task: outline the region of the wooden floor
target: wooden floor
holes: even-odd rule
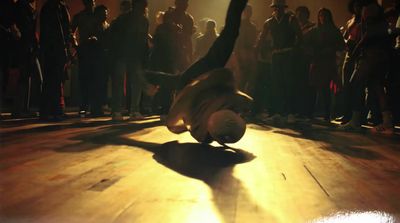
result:
[[[322,125],[285,127],[272,127],[261,124],[249,124],[245,137],[231,149],[224,149],[216,145],[207,147],[195,143],[189,134],[173,135],[155,117],[141,122],[129,122],[114,124],[108,119],[72,119],[59,123],[41,123],[35,120],[11,121],[1,121],[0,178],[0,222],[72,223],[77,222],[169,222],[173,223],[188,222],[208,223],[213,222],[280,222],[284,223],[323,222],[368,222],[364,219],[379,219],[371,222],[398,222],[400,215],[400,141],[399,136],[389,138],[367,134],[338,132]]]

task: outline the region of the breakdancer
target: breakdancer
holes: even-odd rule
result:
[[[246,122],[241,118],[240,114],[250,109],[252,98],[245,94],[237,90],[233,74],[229,69],[224,68],[232,52],[239,33],[242,12],[247,4],[248,0],[231,0],[227,13],[225,26],[219,37],[215,41],[207,54],[180,75],[176,76],[153,72],[146,72],[146,78],[151,84],[160,85],[167,85],[179,91],[173,103],[166,120],[166,125],[171,132],[178,134],[188,131],[198,142],[206,144],[215,141],[222,145],[238,142],[244,134],[246,129]]]

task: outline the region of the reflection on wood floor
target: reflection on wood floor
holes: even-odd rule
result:
[[[400,140],[398,136],[388,138],[366,134],[337,132],[323,125],[282,127],[271,127],[258,123],[249,124],[245,137],[231,148],[224,148],[217,145],[208,146],[197,144],[188,134],[174,135],[164,128],[158,118],[154,117],[142,122],[127,122],[116,124],[106,118],[90,119],[72,119],[58,123],[41,123],[35,120],[5,121],[1,122],[0,177],[0,222],[47,222],[51,223],[90,222],[229,222],[366,222],[365,219],[379,219],[371,222],[396,222],[400,215]]]

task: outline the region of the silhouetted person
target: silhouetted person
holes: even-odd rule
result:
[[[96,81],[101,70],[99,64],[99,59],[98,55],[99,49],[96,36],[97,23],[94,11],[95,7],[95,0],[82,0],[85,8],[73,17],[72,24],[72,31],[73,33],[77,32],[78,36],[78,48],[79,70],[79,75],[81,99],[80,112],[79,112],[83,117],[89,110],[89,105],[92,115],[96,116],[102,114],[101,105],[99,101],[99,95],[96,91],[94,82]]]
[[[309,9],[305,6],[299,6],[296,10],[296,17],[299,23],[303,36],[303,41],[300,46],[297,57],[296,62],[296,67],[298,78],[298,86],[301,90],[299,92],[297,102],[298,111],[300,115],[300,118],[304,118],[303,121],[310,121],[313,116],[315,101],[314,94],[315,96],[315,90],[310,86],[309,75],[309,70],[311,62],[312,52],[312,48],[309,43],[313,43],[309,41],[310,37],[310,31],[315,28],[316,24],[310,21],[310,13]]]
[[[180,58],[179,68],[181,72],[184,70],[192,63],[193,59],[193,52],[192,35],[195,34],[193,17],[186,11],[189,5],[188,2],[190,0],[175,0],[175,7],[171,14],[172,21],[177,25],[182,27],[182,31],[180,39],[181,43]]]
[[[180,49],[179,34],[182,30],[180,27],[173,22],[171,14],[171,9],[167,10],[163,16],[162,23],[156,28],[155,33],[153,37],[153,48],[150,57],[150,69],[156,71],[164,72],[172,74],[178,74],[179,53],[178,53]],[[154,97],[153,103],[154,111],[160,114],[167,114],[170,108],[172,101],[173,93],[173,89],[168,88],[168,86],[161,85],[158,93]]]
[[[352,101],[351,98],[351,89],[350,80],[354,70],[355,66],[355,59],[352,55],[354,49],[357,44],[361,39],[361,13],[362,7],[361,0],[351,0],[348,5],[348,9],[351,14],[352,12],[352,17],[347,23],[345,29],[344,36],[346,44],[346,54],[342,69],[342,79],[341,86],[343,91],[344,109],[343,107],[344,116],[338,120],[345,124],[350,120],[352,115],[351,106]]]
[[[195,60],[199,59],[204,56],[205,56],[217,37],[218,37],[217,28],[216,30],[217,23],[213,20],[209,20],[206,24],[206,28],[204,34],[203,34],[196,39],[196,44],[194,56]]]
[[[65,106],[63,92],[63,84],[66,79],[66,65],[70,57],[69,48],[73,39],[70,27],[69,14],[66,6],[64,0],[48,0],[43,6],[40,16],[40,41],[41,51],[43,55],[43,81],[42,104],[40,114],[43,119],[55,118],[56,120],[62,118],[64,114],[64,108]]]
[[[235,49],[235,53],[238,63],[240,69],[240,73],[239,88],[247,93],[252,95],[254,94],[256,67],[255,48],[257,36],[257,28],[255,24],[251,20],[253,13],[253,9],[251,5],[247,5],[243,13],[242,14],[242,18],[239,37],[238,38]]]
[[[38,41],[36,37],[36,31],[37,13],[35,8],[35,0],[19,0],[16,4],[16,24],[21,33],[21,38],[19,42],[18,51],[18,56],[20,72],[18,83],[16,96],[14,102],[14,108],[13,115],[18,117],[21,116],[29,116],[30,95],[31,87],[31,78],[35,72],[36,62],[38,47]]]
[[[7,86],[8,80],[8,75],[11,67],[16,69],[17,65],[14,61],[15,61],[17,56],[16,51],[18,44],[18,42],[21,37],[21,35],[16,25],[16,9],[14,1],[10,0],[0,1],[0,64],[0,82],[1,86],[0,93],[0,114],[3,109],[2,103],[4,99],[4,94]]]
[[[178,72],[178,51],[181,43],[179,41],[179,33],[181,32],[181,28],[173,22],[170,9],[164,13],[163,17],[162,22],[156,29],[153,38],[153,48],[150,57],[150,66],[151,70],[164,72],[174,74]]]
[[[296,82],[296,72],[294,68],[296,58],[295,49],[301,41],[302,35],[300,27],[294,15],[285,11],[287,7],[285,0],[273,0],[271,6],[273,10],[273,16],[265,22],[263,31],[260,37],[261,41],[271,35],[272,39],[272,88],[273,86],[272,94],[273,100],[271,108],[271,114],[273,114],[268,121],[279,122],[283,121],[282,118],[287,116],[287,121],[291,123],[295,122],[296,104],[297,97]]]
[[[95,85],[94,90],[98,92],[96,95],[97,106],[102,106],[107,105],[108,99],[107,93],[108,81],[111,75],[112,71],[111,64],[112,64],[107,43],[107,38],[108,30],[110,25],[107,21],[108,17],[108,9],[105,5],[100,5],[96,7],[94,12],[96,20],[96,26],[97,26],[95,35],[97,39],[98,55],[98,59],[99,73],[97,74],[97,78],[93,79]],[[97,113],[100,115],[104,112],[98,107],[97,109],[101,112]]]
[[[372,129],[372,132],[384,134],[393,134],[394,128],[393,126],[392,113],[389,107],[388,100],[384,87],[384,81],[387,74],[390,60],[391,44],[390,38],[388,32],[388,25],[384,18],[382,8],[375,0],[365,0],[362,11],[362,36],[360,40],[353,51],[353,56],[356,56],[355,69],[350,79],[352,95],[352,107],[353,112],[351,121],[347,124],[341,127],[342,130],[357,130],[361,128],[362,118],[362,111],[364,107],[365,100],[363,97],[363,92],[367,84],[370,91],[374,91],[374,94],[377,95],[382,113],[383,123]]]
[[[331,114],[331,82],[337,83],[338,79],[338,67],[336,61],[336,52],[340,51],[344,49],[344,40],[339,30],[334,23],[331,11],[325,8],[321,8],[318,13],[318,23],[317,27],[310,31],[311,33],[310,43],[313,48],[313,54],[310,72],[310,84],[314,89],[313,100],[314,102],[318,99],[324,106],[324,119],[330,122]],[[315,107],[315,104],[311,105]]]
[[[388,12],[385,10],[385,16],[388,21],[391,31],[394,35],[392,36],[394,52],[393,53],[393,57],[391,62],[390,71],[388,77],[386,89],[388,94],[389,100],[393,113],[393,121],[396,125],[400,123],[400,103],[398,103],[400,96],[400,66],[398,62],[400,59],[400,38],[399,34],[400,28],[400,0],[396,0],[393,8],[390,8]]]
[[[144,64],[148,51],[148,35],[149,23],[146,16],[147,0],[134,0],[132,4],[133,7],[131,11],[121,15],[111,24],[110,29],[111,40],[110,45],[111,54],[115,61],[115,65],[113,77],[113,93],[112,100],[113,120],[120,121],[123,119],[121,112],[122,112],[122,104],[124,92],[124,80],[125,72],[127,75],[127,84],[130,88],[130,119],[133,120],[142,119],[143,117],[140,113],[140,104],[141,94],[145,83],[143,75]]]

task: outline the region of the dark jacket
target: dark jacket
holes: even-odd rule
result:
[[[147,18],[142,14],[136,13],[133,11],[128,13],[121,15],[115,20],[112,23],[109,30],[109,48],[113,57],[116,58],[145,58],[148,51],[148,36],[149,22]]]

